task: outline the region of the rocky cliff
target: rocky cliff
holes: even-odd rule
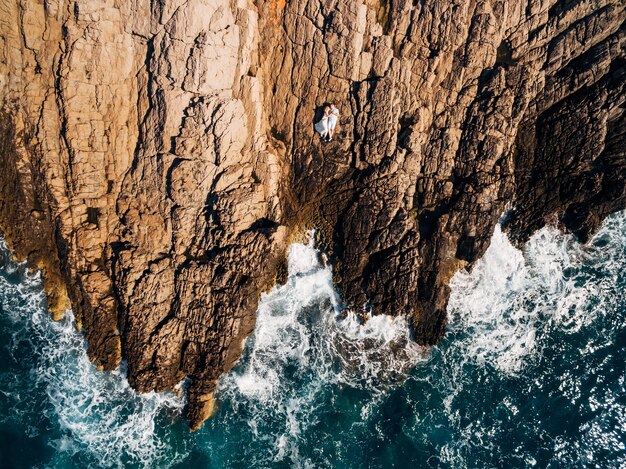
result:
[[[243,339],[252,331],[259,293],[282,278],[286,246],[307,228],[317,228],[323,248],[332,255],[337,284],[347,304],[380,313],[409,315],[417,342],[435,344],[445,331],[448,281],[457,269],[469,266],[484,253],[498,218],[507,210],[505,225],[518,243],[547,222],[555,221],[585,240],[606,214],[625,206],[626,4],[620,1],[253,0],[0,0],[0,226],[17,255],[44,269],[51,309],[58,314],[71,305],[88,341],[88,355],[108,371],[127,359],[130,384],[140,391],[169,389],[188,376],[188,416],[194,428],[211,414],[215,381],[240,355]],[[323,144],[312,130],[314,115],[325,102],[334,101],[342,111],[338,139]]]

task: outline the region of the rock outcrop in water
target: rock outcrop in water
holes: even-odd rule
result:
[[[418,342],[434,345],[444,334],[449,280],[457,269],[470,265],[484,253],[499,216],[509,208],[506,226],[519,243],[548,221],[557,220],[585,241],[605,215],[625,206],[625,3],[618,1],[580,1],[236,0],[0,0],[0,102],[2,109],[0,140],[0,225],[16,254],[44,268],[51,309],[60,313],[70,304],[86,334],[89,355],[102,369],[113,369],[125,357],[132,386],[141,391],[169,389],[189,376],[188,415],[194,428],[211,413],[214,382],[239,358],[243,339],[252,331],[259,293],[281,278],[287,244],[306,228],[318,228],[323,247],[332,254],[336,280],[347,303],[381,313],[410,315]],[[317,108],[331,100],[342,110],[339,138],[324,145],[314,134],[312,123]]]

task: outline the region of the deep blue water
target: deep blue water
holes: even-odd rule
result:
[[[332,286],[332,267],[320,265],[312,244],[291,246],[289,282],[264,297],[259,308],[257,327],[237,368],[222,379],[218,391],[219,413],[199,431],[190,435],[180,417],[182,399],[174,395],[137,395],[125,383],[123,366],[115,373],[97,372],[86,357],[82,336],[74,329],[70,312],[63,322],[49,320],[39,277],[13,261],[3,244],[0,250],[0,467],[349,467],[626,467],[626,311],[624,266],[626,258],[626,212],[611,216],[587,247],[549,227],[535,234],[522,253],[514,249],[497,229],[490,249],[471,274],[461,273],[454,278],[449,310],[450,324],[446,339],[429,352],[410,342],[405,320],[378,316],[361,325],[353,315],[343,316]]]

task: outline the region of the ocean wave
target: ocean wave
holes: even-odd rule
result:
[[[297,243],[290,246],[288,254],[289,275],[286,284],[275,288],[260,299],[256,328],[246,347],[240,366],[222,379],[219,391],[220,398],[229,401],[234,408],[246,406],[249,413],[248,425],[253,428],[256,436],[261,436],[261,428],[268,429],[268,422],[272,427],[271,433],[275,449],[269,461],[277,462],[288,460],[297,466],[304,467],[311,462],[299,455],[299,447],[311,436],[307,431],[314,427],[323,407],[333,408],[332,395],[334,390],[349,389],[366,392],[370,397],[366,405],[360,409],[361,418],[366,418],[377,397],[403,382],[411,368],[424,359],[424,350],[411,340],[407,321],[404,317],[375,316],[364,322],[353,312],[343,311],[332,281],[332,270],[315,248],[314,237],[312,232],[308,244]],[[259,459],[256,464],[268,463],[268,459]]]
[[[28,431],[31,435],[41,433],[42,416],[59,427],[58,435],[48,443],[56,450],[54,465],[62,465],[64,461],[73,461],[77,454],[85,453],[83,460],[107,467],[131,464],[149,467],[161,464],[170,464],[183,458],[185,454],[173,454],[167,431],[159,430],[156,426],[174,422],[184,406],[182,399],[170,393],[150,393],[141,395],[129,388],[124,365],[114,372],[106,373],[97,370],[87,357],[84,338],[76,328],[72,311],[67,311],[62,321],[54,322],[48,313],[40,273],[30,273],[25,263],[14,262],[3,240],[0,244],[0,296],[4,321],[10,322],[11,340],[3,346],[15,364],[30,370],[22,376],[3,372],[0,378],[1,387],[14,411],[4,417],[4,424],[31,419]]]
[[[555,227],[547,226],[533,235],[522,251],[515,248],[497,225],[488,250],[470,272],[460,271],[451,280],[451,294],[448,308],[450,331],[458,339],[453,347],[464,350],[464,356],[481,364],[488,364],[505,373],[518,373],[537,351],[537,333],[539,328],[546,330],[553,327],[565,332],[573,333],[590,324],[600,315],[606,312],[606,303],[614,301],[611,295],[624,266],[623,237],[626,230],[623,216],[614,216],[608,220],[599,233],[586,245],[579,244],[572,235],[563,233]]]
[[[619,335],[623,332],[624,300],[621,296],[625,286],[623,268],[626,263],[626,215],[623,211],[608,218],[595,237],[584,246],[554,227],[545,227],[533,235],[522,251],[515,249],[497,226],[488,251],[470,273],[458,272],[451,282],[452,291],[448,310],[450,319],[449,333],[440,357],[451,369],[435,387],[444,397],[447,424],[458,437],[440,447],[439,462],[452,467],[471,467],[477,464],[534,466],[619,467],[626,463],[625,438],[626,407],[623,400],[625,370],[619,346]],[[492,399],[492,409],[483,409],[475,402],[482,402],[481,389]],[[511,453],[507,454],[502,447],[507,445]]]

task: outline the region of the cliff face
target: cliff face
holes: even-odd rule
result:
[[[43,267],[52,310],[60,312],[70,304],[85,332],[90,357],[106,370],[127,359],[131,385],[140,391],[170,389],[185,376],[190,377],[188,416],[195,427],[210,414],[215,380],[238,359],[244,338],[252,331],[258,295],[281,275],[286,245],[304,229],[318,227],[323,245],[332,254],[338,285],[347,303],[381,313],[410,315],[418,342],[434,344],[443,336],[449,277],[483,255],[498,217],[509,208],[506,225],[519,243],[552,218],[585,240],[606,214],[625,206],[625,4],[618,1],[571,1],[245,0],[42,0],[0,0],[0,179],[0,225],[16,253]],[[330,100],[342,110],[338,139],[321,144],[311,126],[317,109]]]

